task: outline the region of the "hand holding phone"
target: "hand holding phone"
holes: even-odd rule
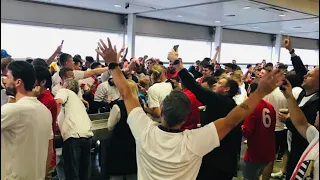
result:
[[[63,45],[64,41],[65,40],[62,40],[61,45]]]

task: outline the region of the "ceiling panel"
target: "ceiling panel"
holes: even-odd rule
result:
[[[318,39],[319,24],[313,23],[319,21],[318,16],[311,15],[276,7],[277,9],[270,9],[271,6],[265,4],[255,2],[248,0],[177,0],[175,1],[169,0],[89,0],[32,0],[36,1],[90,9],[124,14],[131,13],[138,13],[138,16],[141,16],[171,21],[210,26],[222,26],[230,29],[234,29],[275,34],[282,33],[300,37]],[[126,9],[125,6],[126,2],[130,3],[130,7]],[[293,28],[300,26],[302,28]]]
[[[226,26],[226,28],[233,29],[237,29],[249,31],[260,32],[274,34],[289,34],[294,36],[298,35],[298,37],[304,37],[308,38],[317,39],[319,38],[318,31],[319,33],[319,18],[311,18],[313,19],[298,20],[286,21],[276,22],[262,23],[252,24],[242,25],[230,26]]]

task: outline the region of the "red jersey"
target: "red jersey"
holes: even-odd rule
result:
[[[200,106],[202,106],[202,104],[197,100],[195,95],[192,92],[185,88],[183,88],[183,92],[187,95],[191,103],[190,112],[183,124],[182,127],[183,130],[188,129],[193,129],[197,128],[197,124],[200,124],[200,112],[198,108]]]
[[[275,131],[276,117],[276,112],[271,104],[263,100],[258,104],[253,113],[246,118],[242,126],[242,131],[244,136],[247,140],[247,150],[244,157],[244,160],[254,163],[267,163],[273,161],[275,158],[276,151],[275,136],[274,129]]]
[[[178,71],[174,71],[172,74],[167,68],[167,71],[166,75],[167,79],[177,78],[178,76]]]
[[[47,90],[46,91],[38,96],[37,99],[49,109],[52,115],[52,128],[54,133],[56,132],[57,128],[57,104],[50,92],[51,91]],[[52,159],[51,163],[51,167],[54,167],[56,164],[56,153],[54,148],[53,150]]]

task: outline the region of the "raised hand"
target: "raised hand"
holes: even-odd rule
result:
[[[216,51],[220,51],[220,46],[217,46],[216,49]]]
[[[283,41],[282,43],[285,48],[290,51],[292,50],[292,44],[291,39],[288,35]]]
[[[275,88],[280,87],[283,83],[284,78],[284,74],[282,71],[278,70],[273,70],[273,71],[267,74],[260,79],[257,90],[255,90],[263,95],[267,95],[272,92]]]
[[[284,95],[287,99],[293,97],[292,89],[292,85],[290,83],[287,79],[284,79],[283,82],[284,82],[281,86],[281,90]]]
[[[100,49],[96,49],[96,51],[104,60],[106,64],[113,63],[118,63],[118,55],[115,45],[113,49],[111,42],[109,38],[107,38],[108,43],[108,47],[100,38],[100,42],[98,42],[98,45]]]

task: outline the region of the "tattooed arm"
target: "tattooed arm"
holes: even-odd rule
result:
[[[236,107],[224,118],[219,119],[215,121],[214,120],[214,124],[218,133],[219,139],[221,140],[236,126],[243,120],[253,112],[256,107],[260,102],[264,96],[270,93],[277,87],[281,85],[284,77],[283,73],[280,72],[276,70],[270,73],[266,76],[260,79],[260,81],[257,90],[248,97],[243,103]]]

